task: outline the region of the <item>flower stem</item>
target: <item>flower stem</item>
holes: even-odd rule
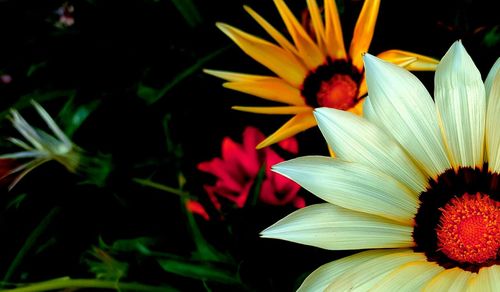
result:
[[[67,277],[57,279],[41,282],[30,284],[26,286],[11,289],[1,290],[4,292],[25,292],[46,291],[70,288],[92,288],[109,289],[124,290],[137,291],[160,292],[177,291],[176,289],[169,287],[152,286],[138,283],[120,283],[115,281],[111,281],[94,279],[71,279]]]

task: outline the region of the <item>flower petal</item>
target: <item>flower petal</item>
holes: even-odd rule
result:
[[[281,16],[288,30],[294,41],[296,48],[297,48],[302,60],[307,66],[310,69],[314,69],[318,66],[326,61],[325,57],[317,45],[313,41],[284,2],[281,0],[274,0],[275,4],[278,9]]]
[[[467,291],[500,291],[500,266],[496,265],[491,266],[480,269],[478,274],[474,277],[470,277],[467,286]]]
[[[299,56],[299,54],[296,48],[277,30],[271,25],[262,17],[252,9],[248,6],[245,5],[243,6],[247,13],[249,13],[252,18],[268,33],[281,47],[289,51],[297,56]]]
[[[330,57],[334,60],[347,60],[347,55],[345,49],[342,30],[337,8],[335,1],[326,0],[328,1],[324,1],[325,15],[325,41],[327,50]]]
[[[332,204],[324,203],[305,207],[292,213],[261,232],[261,236],[265,238],[272,238],[285,240],[302,244],[309,245],[331,250],[348,250],[374,248],[393,248],[412,247],[414,243],[412,236],[413,228],[410,226],[403,226],[396,222],[380,217],[347,209]]]
[[[259,97],[268,100],[280,102],[295,105],[305,105],[305,100],[301,95],[300,90],[292,86],[281,78],[270,76],[266,76],[254,75],[212,70],[203,70],[208,74],[231,81],[223,84],[224,87]]]
[[[315,36],[319,47],[324,53],[328,53],[326,52],[325,37],[325,27],[323,23],[322,17],[318,6],[316,0],[307,0],[307,4],[311,19],[314,28]]]
[[[435,178],[441,173],[450,167],[442,139],[435,111],[435,106],[431,97],[422,83],[412,74],[404,69],[368,54],[364,54],[367,83],[370,97],[370,102],[375,114],[385,130],[391,134],[408,152],[429,177]]]
[[[363,66],[362,54],[367,52],[373,37],[374,31],[379,9],[380,4],[380,0],[365,0],[355,27],[353,36],[350,47],[349,54],[352,60],[352,64],[360,71],[362,70]]]
[[[499,57],[494,64],[490,70],[485,81],[485,89],[487,101],[488,103],[488,100],[495,76],[496,76],[498,71],[500,71],[500,57]]]
[[[318,122],[318,126],[328,143],[333,149],[339,158],[348,161],[353,161],[365,164],[384,173],[388,174],[399,181],[403,183],[416,195],[425,190],[427,186],[427,179],[414,164],[401,147],[392,138],[387,135],[375,125],[360,117],[347,112],[328,108],[320,108],[315,110],[314,114]]]
[[[377,55],[377,57],[397,65],[404,63],[410,59],[415,59],[415,61],[411,62],[407,65],[403,66],[408,70],[413,71],[434,71],[439,63],[439,60],[423,55],[411,52],[399,50],[389,50],[381,53]]]
[[[292,118],[276,131],[259,144],[258,144],[256,148],[259,149],[263,148],[295,135],[300,132],[304,131],[316,125],[316,122],[312,113],[312,111],[308,112],[302,113],[296,115]]]
[[[229,37],[248,55],[269,69],[288,82],[293,86],[298,87],[303,83],[304,79],[308,72],[301,62],[297,60],[293,54],[286,50],[262,39],[249,34],[231,26],[223,23],[217,23],[217,27]]]
[[[387,275],[369,291],[420,291],[431,279],[445,269],[436,263],[424,261],[417,261],[415,262],[410,262],[399,267]]]
[[[485,117],[486,111],[485,94],[484,85],[479,71],[461,43],[457,41],[451,47],[442,59],[436,70],[435,79],[435,100],[438,112],[438,116],[449,153],[452,164],[456,169],[461,166],[476,167],[481,167],[483,164]]]
[[[240,106],[233,106],[232,109],[240,111],[256,113],[261,114],[297,114],[307,112],[311,112],[312,110],[313,109],[307,106],[292,106],[270,107],[262,107]]]
[[[491,82],[490,96],[488,100],[487,112],[486,117],[486,149],[489,162],[489,171],[500,173],[500,127],[498,127],[498,118],[500,115],[500,70],[497,70],[496,75]]]
[[[467,282],[469,278],[472,274],[471,272],[465,271],[458,267],[451,269],[446,269],[438,274],[422,289],[426,292],[456,291],[464,291]]]
[[[339,259],[321,266],[312,272],[304,281],[297,291],[297,292],[316,291],[323,291],[330,283],[335,282],[337,278],[347,271],[363,263],[376,258],[390,254],[400,252],[400,250],[394,249],[382,249],[378,250],[369,250]]]
[[[416,253],[411,250],[400,250],[400,252],[393,253],[376,258],[360,264],[344,273],[325,290],[328,291],[364,291],[368,290],[386,275],[396,269],[410,262],[425,261],[427,257],[422,253]]]
[[[392,177],[373,168],[357,162],[348,162],[328,157],[314,156],[305,156],[286,161],[273,166],[273,170],[293,180],[312,193],[330,203],[353,210],[376,215],[398,221],[404,224],[411,225],[418,206],[417,198],[409,189]]]

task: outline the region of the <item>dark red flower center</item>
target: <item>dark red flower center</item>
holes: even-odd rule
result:
[[[436,230],[438,239],[438,246],[441,251],[451,259],[461,263],[467,263],[480,264],[496,258],[498,249],[500,246],[500,203],[491,199],[488,195],[484,195],[478,193],[474,195],[465,194],[461,197],[452,199],[441,209],[442,213],[439,225]]]
[[[306,103],[313,107],[328,107],[343,110],[348,110],[354,107],[359,101],[358,97],[359,87],[362,77],[362,73],[357,70],[350,62],[341,60],[334,61],[328,60],[326,63],[318,67],[307,76],[302,87],[302,96],[306,99]]]
[[[429,261],[433,261],[448,269],[458,267],[471,272],[477,273],[481,268],[499,264],[500,260],[499,254],[500,240],[500,176],[496,173],[487,172],[488,168],[485,164],[482,168],[475,168],[461,167],[456,170],[452,169],[445,171],[435,180],[431,180],[429,186],[426,191],[421,193],[419,197],[421,203],[415,218],[415,225],[413,233],[413,237],[416,244],[415,251],[425,253]]]

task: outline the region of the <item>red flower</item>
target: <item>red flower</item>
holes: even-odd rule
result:
[[[19,164],[15,159],[5,158],[0,158],[0,187],[7,186],[13,181],[14,177],[15,176],[11,176],[13,170],[17,168]]]
[[[268,147],[257,151],[256,147],[265,137],[259,130],[253,127],[246,127],[243,133],[243,144],[235,143],[229,136],[224,138],[222,144],[222,157],[199,163],[197,168],[201,171],[209,173],[213,175],[217,178],[215,185],[203,185],[213,203],[218,210],[222,207],[219,198],[223,198],[232,202],[240,209],[244,206],[255,183],[261,168],[265,167],[264,179],[261,186],[259,200],[267,204],[274,205],[284,205],[292,202],[297,207],[303,207],[305,204],[303,199],[297,196],[300,186],[288,179],[270,171],[271,166],[284,160],[278,154]],[[297,141],[293,138],[283,142],[284,149],[295,153],[298,151]]]

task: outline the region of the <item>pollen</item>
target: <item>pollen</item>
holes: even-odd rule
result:
[[[438,241],[438,249],[448,257],[460,263],[473,264],[483,264],[496,259],[500,245],[500,202],[491,199],[488,195],[479,193],[472,195],[466,193],[461,197],[452,199],[440,210],[442,214],[440,218],[440,223],[436,229]]]
[[[353,107],[357,103],[358,85],[349,75],[345,74],[335,74],[328,80],[321,82],[319,90],[317,94],[317,101],[320,106],[328,107],[343,110],[347,110]]]

